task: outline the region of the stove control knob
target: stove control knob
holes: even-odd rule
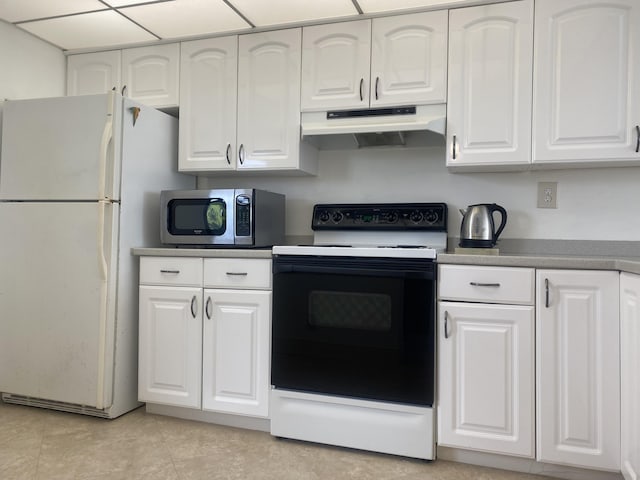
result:
[[[322,223],[329,221],[330,217],[329,212],[325,210],[323,212],[322,210],[318,216],[318,218]]]
[[[438,221],[438,214],[433,210],[427,210],[424,217],[426,222],[430,224],[432,224]]]
[[[335,211],[332,215],[332,219],[334,223],[338,223],[343,220],[344,215],[339,211]]]
[[[409,218],[414,223],[418,223],[423,220],[423,213],[417,210],[413,210],[415,211],[412,211]]]
[[[387,222],[390,223],[395,223],[397,222],[399,218],[399,214],[398,213],[394,211],[395,212],[390,212],[387,216]]]

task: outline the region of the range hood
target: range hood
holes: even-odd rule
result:
[[[325,147],[331,144],[330,139],[338,139],[338,147],[345,146],[345,141],[359,148],[377,146],[405,145],[410,138],[423,137],[435,137],[441,140],[445,134],[446,116],[446,105],[442,104],[427,105],[319,112],[303,112],[301,116],[301,133],[303,140],[310,141],[320,148]]]

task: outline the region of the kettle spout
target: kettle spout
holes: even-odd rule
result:
[[[467,211],[466,209],[459,209],[459,211],[462,215],[464,217],[466,215]]]

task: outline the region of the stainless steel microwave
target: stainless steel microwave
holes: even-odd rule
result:
[[[161,192],[161,243],[169,245],[185,245],[205,247],[231,246],[240,247],[267,247],[284,243],[285,211],[285,195],[257,189],[215,189],[213,190],[170,190]]]

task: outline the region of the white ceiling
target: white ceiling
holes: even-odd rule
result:
[[[151,1],[139,0],[0,0],[0,19],[16,26],[64,50],[89,50],[149,43],[222,34],[229,32],[247,32],[251,30],[342,19],[353,19],[360,15],[369,15],[455,5],[467,0],[155,0]]]

